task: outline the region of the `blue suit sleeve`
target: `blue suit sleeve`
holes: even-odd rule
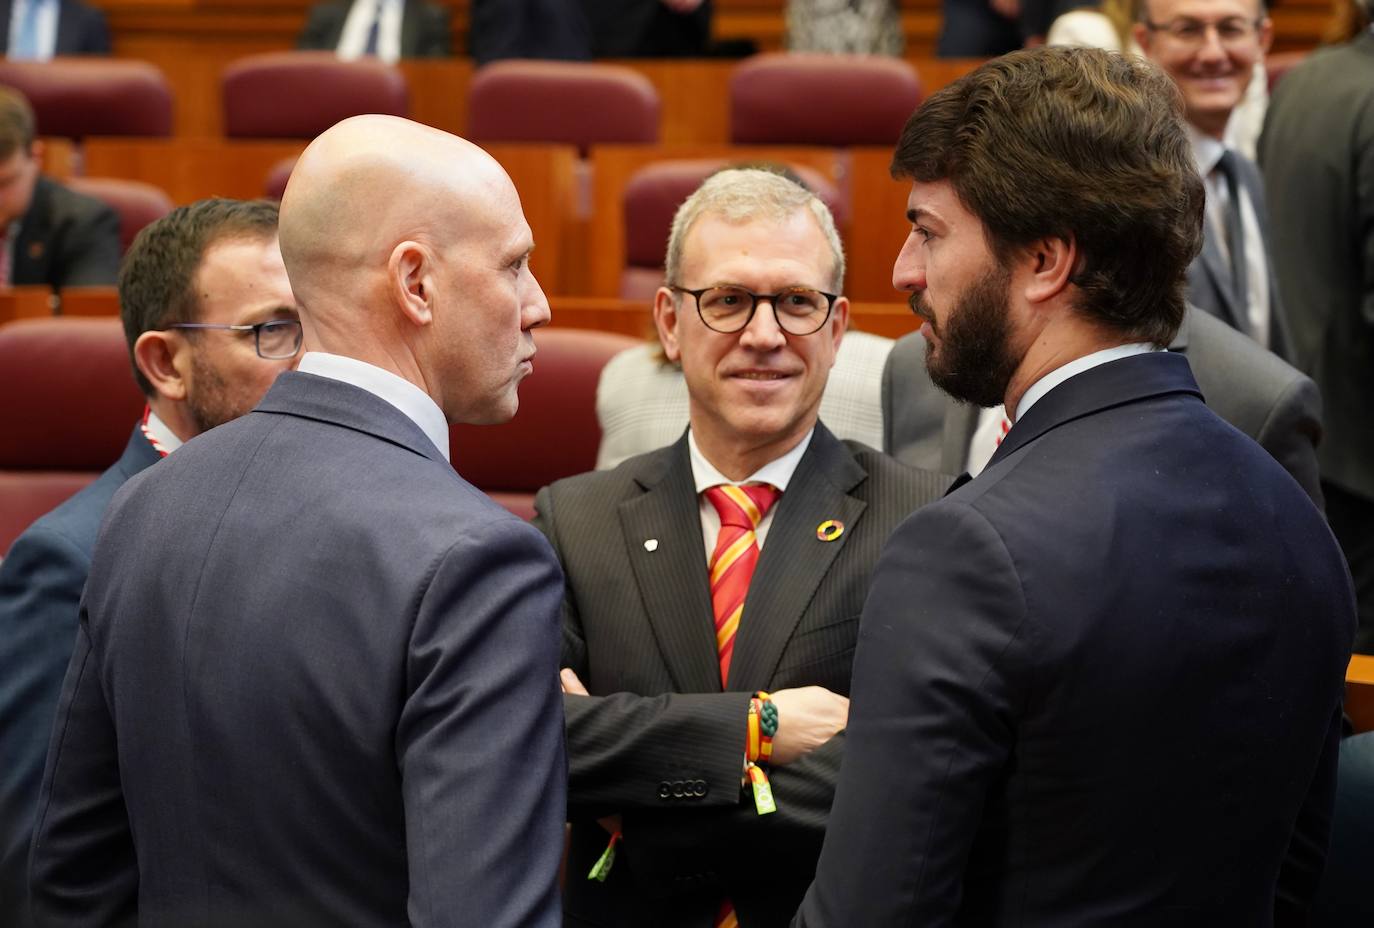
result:
[[[105,925],[132,924],[136,917],[138,886],[137,862],[121,785],[114,726],[87,631],[82,622],[63,687],[42,787],[30,862],[32,914],[36,926]]]
[[[76,637],[80,597],[89,568],[88,555],[59,533],[36,526],[21,536],[0,565],[0,720],[0,814],[0,924],[25,924],[22,912],[27,894],[27,859],[43,769],[63,681]]]
[[[438,560],[414,618],[407,669],[408,691],[396,732],[396,752],[402,780],[410,874],[409,920],[418,928],[431,925],[538,926],[553,928],[560,923],[557,878],[562,845],[567,773],[561,693],[558,683],[559,613],[564,578],[545,539],[526,523],[503,519],[467,533]]]
[[[1025,676],[1021,637],[1025,634],[1025,608],[1018,577],[999,536],[981,516],[966,506],[947,502],[922,509],[898,528],[881,557],[865,609],[855,660],[847,742],[839,783],[815,879],[793,924],[803,926],[941,926],[954,924],[960,901],[964,871],[987,796],[1009,760],[1015,732],[1014,707],[1021,703]]]

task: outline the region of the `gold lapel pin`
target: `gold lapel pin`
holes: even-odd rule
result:
[[[816,534],[817,538],[824,542],[829,542],[837,539],[844,533],[844,524],[838,520],[830,519],[823,522],[817,527]]]
[[[646,551],[651,553],[656,551],[659,545],[658,539],[651,538],[644,541],[643,546]]]

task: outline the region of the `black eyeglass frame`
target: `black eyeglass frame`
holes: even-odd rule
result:
[[[1244,17],[1231,17],[1215,22],[1192,20],[1191,24],[1199,28],[1199,44],[1206,41],[1206,34],[1209,29],[1216,30],[1219,40],[1225,45],[1222,35],[1223,24],[1238,25],[1243,24],[1249,31],[1243,35],[1236,36],[1236,40],[1241,40],[1258,34],[1263,25],[1265,17],[1261,16],[1251,20]],[[1189,22],[1189,18],[1184,17],[1165,23],[1157,23],[1150,20],[1142,20],[1143,24],[1150,32],[1167,34],[1171,39],[1182,42],[1186,41],[1176,31],[1184,23]]]
[[[721,334],[735,334],[747,328],[752,321],[760,300],[766,300],[772,308],[776,322],[780,330],[787,334],[803,337],[816,333],[824,327],[833,312],[834,302],[842,295],[828,293],[811,287],[793,287],[771,294],[757,294],[742,287],[718,285],[694,290],[676,285],[667,285],[668,290],[693,295],[698,314],[702,322],[708,329]],[[701,295],[713,290],[731,290],[750,297],[751,301],[750,309],[743,322],[738,327],[726,330],[718,328],[707,321],[701,309]],[[777,301],[788,294],[797,292],[816,293],[826,298],[827,304],[825,314],[815,328],[805,332],[795,332],[783,325],[782,316],[778,315]]]
[[[300,352],[303,341],[303,329],[300,321],[293,319],[274,319],[254,324],[175,323],[167,325],[163,329],[224,330],[239,332],[251,331],[254,336],[255,353],[264,360],[283,360],[294,357]],[[293,326],[296,334],[290,354],[276,355],[264,354],[261,345],[262,331],[267,328]]]

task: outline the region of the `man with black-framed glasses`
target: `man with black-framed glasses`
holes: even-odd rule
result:
[[[906,468],[862,444],[837,440],[818,419],[819,403],[847,321],[843,254],[828,207],[792,180],[763,170],[726,170],[713,175],[681,206],[671,228],[664,283],[655,296],[654,315],[665,356],[680,363],[689,395],[689,428],[674,445],[626,460],[617,468],[569,478],[540,491],[536,521],[552,541],[566,574],[562,681],[568,726],[570,848],[564,897],[566,924],[700,928],[785,925],[799,901],[816,861],[843,749],[851,657],[871,570],[883,541],[904,515],[941,494],[951,479]]]
[[[1270,260],[1269,225],[1260,173],[1252,161],[1231,146],[1227,131],[1233,113],[1243,100],[1257,62],[1261,62],[1272,41],[1273,27],[1262,0],[1149,0],[1141,3],[1133,34],[1146,56],[1168,74],[1183,95],[1185,120],[1197,167],[1207,191],[1203,249],[1188,270],[1188,301],[1219,318],[1286,360],[1292,359],[1291,337]]]
[[[195,436],[252,409],[279,373],[295,365],[301,342],[301,328],[277,240],[277,207],[270,203],[214,199],[179,208],[142,230],[123,261],[119,281],[121,312],[136,381],[149,402],[121,458],[94,483],[33,524],[15,542],[0,567],[0,754],[6,759],[0,767],[0,925],[27,926],[26,864],[39,784],[63,678],[76,634],[78,609],[101,519],[113,495],[126,481]]]

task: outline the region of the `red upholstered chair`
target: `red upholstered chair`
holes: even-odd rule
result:
[[[711,174],[729,164],[725,159],[693,159],[689,160],[666,160],[647,165],[632,176],[626,186],[624,198],[626,268],[622,271],[620,297],[628,299],[649,299],[663,281],[667,242],[673,218],[679,206]],[[847,220],[847,205],[836,186],[814,168],[789,164],[790,169],[830,207],[842,228]]]
[[[170,136],[172,129],[172,92],[162,72],[150,63],[132,60],[71,57],[42,62],[0,60],[0,84],[14,87],[26,96],[35,110],[38,135],[80,138],[99,135],[130,136]]]
[[[659,137],[660,103],[658,93],[646,77],[627,67],[599,63],[510,60],[488,64],[477,71],[470,86],[468,138],[480,142],[517,142],[575,144],[584,156],[591,144],[626,143],[656,143]]]
[[[894,145],[905,122],[922,100],[922,89],[914,67],[902,60],[884,57],[788,53],[768,53],[749,58],[737,65],[730,79],[731,142],[740,144],[821,145],[827,146]]]
[[[115,209],[120,219],[121,253],[125,252],[138,232],[148,224],[168,214],[175,207],[167,194],[158,187],[140,181],[114,178],[97,178],[75,177],[66,181],[66,186],[73,190],[101,200]]]
[[[354,115],[374,113],[409,116],[409,94],[406,79],[400,71],[371,58],[346,61],[327,51],[290,51],[255,55],[232,62],[222,74],[221,87],[225,135],[230,138],[312,138],[339,121]]]
[[[277,201],[281,200],[295,165],[298,160],[298,156],[291,156],[280,161],[272,166],[264,182],[263,194],[265,198]]]
[[[535,332],[534,374],[521,383],[519,411],[508,424],[484,426],[460,425],[451,430],[451,459],[460,474],[516,514],[529,519],[533,514],[533,498],[539,488],[560,478],[595,469],[600,432],[595,409],[596,389],[601,369],[612,356],[639,343],[638,339],[615,333],[545,327]]]
[[[9,399],[0,405],[0,556],[31,522],[85,486],[118,458],[145,403],[134,381],[120,320],[58,317],[16,321],[0,326],[0,393]]]

